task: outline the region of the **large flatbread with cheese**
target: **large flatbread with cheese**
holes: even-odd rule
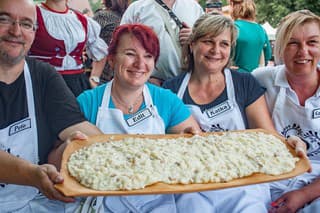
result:
[[[304,158],[298,158],[293,150],[288,146],[283,138],[261,129],[234,131],[223,133],[205,133],[200,136],[195,136],[187,134],[183,135],[103,135],[92,137],[87,140],[76,140],[71,142],[64,151],[61,168],[61,172],[65,180],[63,184],[57,184],[56,188],[67,196],[116,195],[150,194],[169,193],[179,193],[212,190],[273,181],[289,178],[306,172],[310,166],[308,160]],[[273,142],[280,139],[281,143]]]

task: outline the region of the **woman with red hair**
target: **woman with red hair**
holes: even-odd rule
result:
[[[128,133],[134,134],[138,133],[161,134],[168,132],[178,133],[183,132],[185,128],[193,126],[198,127],[196,122],[180,100],[174,94],[169,91],[147,83],[152,71],[159,56],[159,42],[157,36],[151,28],[141,24],[127,24],[117,27],[114,33],[109,48],[108,62],[114,71],[114,79],[110,82],[99,87],[93,90],[87,91],[80,95],[78,99],[81,108],[87,118],[98,126],[104,133]],[[143,114],[148,118],[136,123],[131,123],[133,118],[138,115]]]
[[[195,132],[200,131],[198,124],[191,115],[191,113],[179,98],[169,90],[164,89],[147,82],[159,57],[159,42],[156,34],[151,28],[141,24],[127,24],[117,27],[114,33],[109,46],[109,50],[108,61],[114,72],[114,76],[113,80],[94,89],[86,91],[79,96],[78,100],[81,109],[88,120],[98,126],[104,133],[115,134],[153,134],[180,133],[188,129]],[[96,202],[100,210],[102,199],[106,208],[112,210],[119,211],[119,209],[125,209],[129,212],[147,212],[160,208],[164,212],[175,212],[175,203],[173,195],[126,196],[116,196],[100,197]]]

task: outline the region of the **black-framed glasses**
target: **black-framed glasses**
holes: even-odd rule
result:
[[[12,19],[10,16],[4,15],[0,15],[0,25],[8,27],[12,26],[16,24],[19,24],[20,28],[25,31],[32,32],[37,30],[37,24],[32,22],[33,21],[27,20],[22,20],[20,21]]]
[[[213,8],[222,9],[222,3],[220,2],[215,2],[211,3],[207,3],[206,5],[206,8]]]

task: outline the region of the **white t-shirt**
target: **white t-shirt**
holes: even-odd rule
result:
[[[160,43],[160,56],[156,66],[157,70],[151,75],[164,80],[176,76],[180,73],[180,59],[176,51],[171,38],[165,28],[164,22],[160,14],[157,10],[156,4],[159,4],[154,0],[139,0],[130,4],[123,16],[120,24],[133,23],[141,23],[146,25],[152,27],[158,36]],[[180,21],[184,22],[190,27],[192,27],[195,21],[204,13],[202,8],[196,1],[192,0],[176,0],[173,6],[172,10],[176,16],[180,19]]]

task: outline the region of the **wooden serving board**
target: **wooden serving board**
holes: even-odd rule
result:
[[[128,137],[153,138],[166,138],[189,137],[193,136],[190,134],[184,134],[148,135],[134,135],[123,134],[119,135],[102,135],[91,137],[87,140],[75,140],[68,144],[63,154],[61,169],[61,173],[64,179],[63,184],[56,184],[55,187],[66,196],[91,196],[114,195],[132,195],[155,194],[180,193],[194,192],[227,188],[253,184],[263,183],[285,179],[293,177],[303,173],[309,170],[310,164],[307,158],[303,157],[297,162],[294,170],[288,173],[276,176],[269,175],[258,173],[252,175],[244,178],[235,179],[231,181],[223,183],[190,184],[182,185],[184,184],[173,184],[157,183],[146,187],[146,188],[135,190],[109,191],[100,191],[87,188],[79,183],[76,179],[70,176],[67,167],[67,162],[71,154],[75,151],[85,146],[88,146],[94,143],[118,140]],[[295,152],[286,142],[284,138],[262,129],[256,129],[252,130],[235,131],[238,132],[263,132],[268,134],[272,134],[281,139],[287,146],[293,156],[297,156]],[[203,133],[203,135],[214,134],[223,134],[218,132],[216,133]]]

